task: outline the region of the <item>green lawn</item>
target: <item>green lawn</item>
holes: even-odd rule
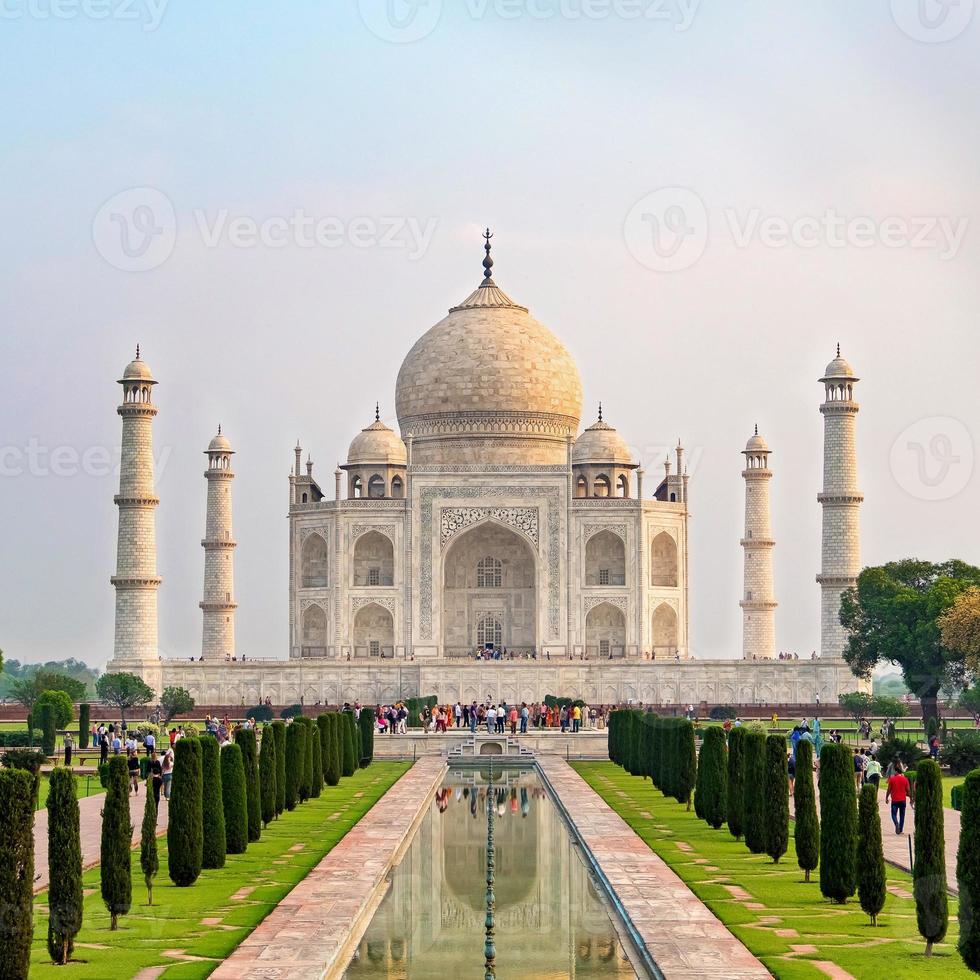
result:
[[[831,905],[820,895],[817,871],[812,882],[804,883],[791,838],[789,851],[777,866],[766,856],[751,855],[743,843],[735,841],[725,827],[716,831],[653,788],[652,784],[607,762],[571,764],[720,919],[777,977],[798,980],[825,980],[827,975],[809,961],[832,961],[855,978],[966,978],[974,976],[963,964],[955,948],[957,928],[955,899],[950,898],[950,927],[945,943],[937,945],[931,959],[923,957],[924,943],[918,936],[910,875],[888,866],[889,897],[874,929],[855,898],[843,906]],[[734,895],[724,887],[742,888],[747,895]],[[793,946],[816,947],[816,952],[794,951]],[[685,842],[691,850],[680,849],[677,842]]]
[[[944,805],[947,807],[952,807],[951,794],[951,790],[956,786],[962,785],[966,777],[964,776],[943,776]]]
[[[159,839],[161,869],[153,890],[154,905],[148,907],[137,850],[133,851],[133,906],[115,933],[109,930],[109,918],[99,894],[99,870],[94,869],[83,876],[86,893],[83,928],[76,940],[74,963],[68,968],[51,965],[46,948],[46,895],[37,899],[31,977],[127,980],[146,967],[167,966],[165,980],[189,980],[208,976],[375,803],[409,767],[408,763],[376,762],[334,787],[325,787],[320,798],[304,804],[270,824],[258,842],[249,845],[247,854],[229,856],[224,869],[204,871],[194,886],[178,889],[168,880],[165,837]]]
[[[79,799],[105,792],[97,775],[89,776],[76,774],[76,794]],[[47,772],[42,774],[41,781],[39,787],[39,799],[37,809],[45,808],[50,784]]]

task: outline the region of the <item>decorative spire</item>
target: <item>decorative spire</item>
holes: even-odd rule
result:
[[[754,433],[757,437],[759,433],[758,430],[758,424],[756,423],[754,427]]]
[[[494,262],[491,256],[491,246],[490,241],[493,235],[488,227],[484,235],[485,243],[485,256],[482,263],[484,270],[484,280],[483,285],[488,286],[493,284],[492,275],[492,269]]]
[[[598,407],[598,422],[602,422],[603,420],[602,404],[600,400]]]
[[[136,347],[136,360],[140,360],[140,344],[138,343]]]
[[[840,344],[838,341],[836,349],[836,356],[839,357],[841,356],[841,351]]]
[[[376,402],[375,417],[375,422],[380,422],[379,402]]]
[[[218,425],[217,432],[218,435],[221,435],[222,431],[222,427],[220,422]]]

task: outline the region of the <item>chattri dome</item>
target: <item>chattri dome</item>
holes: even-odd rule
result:
[[[853,367],[840,353],[840,345],[838,344],[836,357],[826,366],[824,377],[821,381],[835,379],[858,380]]]
[[[348,466],[365,465],[405,466],[408,462],[405,444],[398,435],[381,421],[376,413],[375,421],[356,436],[350,445],[347,461]]]
[[[137,380],[146,381],[151,383],[155,383],[152,373],[148,365],[141,358],[139,344],[137,346],[135,359],[128,364],[124,370],[122,380],[123,382]]]
[[[635,467],[629,447],[615,428],[603,420],[600,406],[599,419],[577,438],[572,449],[572,460],[574,464],[590,464],[605,465],[616,464],[627,467]]]

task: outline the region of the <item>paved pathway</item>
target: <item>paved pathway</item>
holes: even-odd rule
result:
[[[101,811],[105,802],[105,793],[79,799],[80,819],[80,834],[83,868],[87,869],[98,864],[100,859],[102,818]],[[36,811],[34,829],[35,855],[35,893],[46,889],[49,883],[47,813],[46,807]],[[130,811],[133,828],[133,844],[140,842],[146,784],[141,784],[139,794],[130,796]],[[158,816],[158,833],[163,833],[167,825],[167,803],[162,796]]]
[[[537,760],[543,772],[570,815],[581,838],[596,859],[642,941],[667,980],[686,978],[702,980],[741,980],[745,978],[770,978],[770,973],[681,880],[562,758],[544,755]]]
[[[384,894],[387,873],[402,854],[447,770],[442,758],[427,757],[418,761],[318,864],[211,975],[216,980],[248,980],[275,977],[302,980],[341,976]]]

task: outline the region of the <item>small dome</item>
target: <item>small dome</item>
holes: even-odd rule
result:
[[[825,376],[820,380],[841,379],[858,380],[856,375],[852,366],[840,353],[840,347],[838,344],[836,357],[828,364],[825,370]]]
[[[758,432],[757,427],[754,434],[747,442],[745,450],[746,453],[768,453],[770,451],[765,439]]]
[[[628,446],[617,430],[601,419],[601,409],[599,419],[576,439],[572,449],[572,464],[615,464],[627,467],[634,467],[634,463]]]
[[[407,466],[407,451],[404,443],[398,435],[377,418],[374,422],[358,434],[350,445],[347,462],[348,466],[361,465],[374,465]]]
[[[150,369],[146,362],[141,359],[139,346],[137,345],[136,358],[127,365],[123,373],[122,382],[137,380],[155,383]]]
[[[217,435],[210,441],[207,452],[210,453],[232,453],[234,452],[227,438],[223,435],[219,426]]]

